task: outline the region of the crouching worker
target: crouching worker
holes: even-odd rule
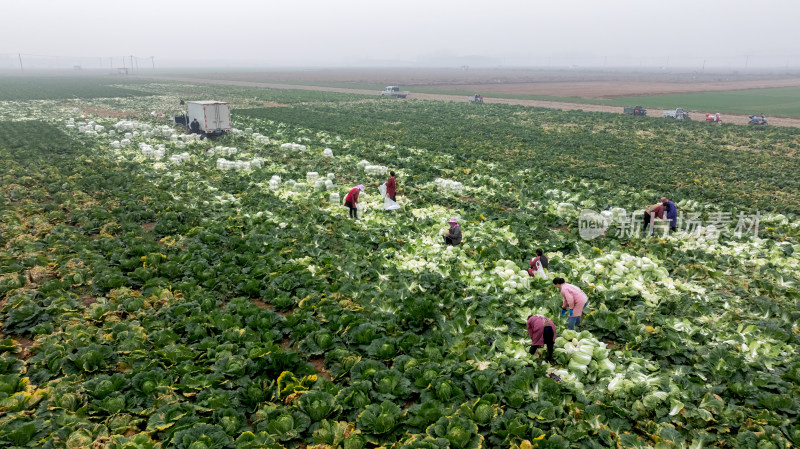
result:
[[[532,277],[538,275],[544,279],[547,279],[546,269],[548,269],[549,263],[547,257],[543,253],[543,249],[536,249],[536,257],[529,261],[530,268],[527,270],[528,274]]]
[[[569,330],[574,330],[575,325],[580,326],[582,312],[588,305],[588,297],[579,287],[566,283],[563,278],[558,277],[553,280],[553,284],[559,289],[562,297],[562,305],[561,316],[564,316],[569,310],[568,327]]]
[[[556,336],[556,328],[553,322],[549,319],[541,315],[530,315],[527,320],[527,330],[531,339],[532,344],[529,350],[530,354],[534,355],[540,346],[547,345],[547,353],[546,360],[552,364],[552,358]]]
[[[191,134],[201,134],[200,124],[197,120],[196,118],[191,122],[190,126]]]
[[[444,234],[444,241],[446,245],[457,245],[461,243],[462,239],[462,233],[457,221],[454,217],[449,220],[450,227],[449,231]]]

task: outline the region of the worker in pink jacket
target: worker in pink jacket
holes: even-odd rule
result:
[[[554,348],[554,344],[556,337],[556,326],[551,320],[541,315],[530,315],[527,320],[527,330],[531,339],[532,345],[529,351],[533,356],[540,346],[547,345],[547,355],[546,360],[552,363],[552,356]]]
[[[561,316],[565,315],[569,309],[568,330],[574,330],[575,325],[580,326],[582,312],[588,305],[588,296],[579,288],[571,284],[566,283],[563,278],[558,277],[553,280],[553,284],[559,289],[563,299]]]

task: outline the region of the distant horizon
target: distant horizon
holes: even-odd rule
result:
[[[183,72],[212,73],[243,72],[281,72],[304,71],[312,72],[360,70],[390,71],[395,70],[424,70],[464,72],[473,71],[517,70],[521,71],[564,72],[576,71],[599,72],[653,73],[695,73],[740,75],[755,74],[765,74],[800,75],[800,66],[751,67],[746,69],[738,67],[708,67],[702,70],[692,66],[672,66],[668,67],[656,66],[582,66],[578,65],[560,66],[555,65],[541,66],[511,65],[483,66],[428,66],[424,65],[326,66],[269,66],[247,65],[209,66],[197,66],[167,65],[156,67],[132,68],[127,66],[103,67],[84,67],[76,64],[77,67],[38,67],[12,68],[0,67],[0,74],[7,75],[46,74],[69,74],[73,75],[117,73],[119,69],[127,69],[130,75],[145,75],[154,73]]]
[[[552,2],[521,2],[513,0],[497,0],[490,3],[469,0],[449,1],[406,0],[395,4],[379,5],[358,0],[273,2],[190,0],[161,1],[141,0],[129,5],[97,0],[58,2],[50,0],[29,0],[4,4],[7,19],[0,29],[0,69],[35,68],[109,68],[129,67],[178,69],[227,67],[271,69],[441,67],[662,68],[668,70],[776,70],[800,67],[799,32],[795,22],[800,6],[796,0],[773,0],[756,4],[750,0],[645,2],[629,0]]]

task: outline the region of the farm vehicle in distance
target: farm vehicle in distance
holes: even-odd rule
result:
[[[713,114],[706,113],[706,121],[710,123],[721,123],[722,121],[719,113]]]
[[[624,109],[624,113],[629,115],[640,116],[644,116],[648,115],[645,113],[647,113],[646,109],[641,106],[636,106],[632,107],[625,107]]]
[[[678,120],[690,120],[690,117],[688,111],[684,111],[681,107],[673,110],[663,110],[661,116],[671,118]]]
[[[410,91],[401,91],[398,86],[386,86],[380,94],[382,96],[389,96],[397,98],[405,98],[409,95]]]
[[[474,103],[483,103],[483,98],[480,94],[476,94],[472,96],[468,96],[469,102]]]
[[[751,125],[767,125],[767,121],[763,113],[761,116],[750,115],[748,124]]]
[[[186,113],[172,118],[176,125],[180,125],[187,132],[200,134],[202,138],[219,136],[228,132],[232,129],[231,122],[230,108],[228,102],[212,101],[190,101],[185,103],[187,107]],[[197,119],[197,123],[193,128],[192,124]],[[180,104],[184,104],[183,99]]]

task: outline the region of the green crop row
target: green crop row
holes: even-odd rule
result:
[[[643,105],[650,108],[672,109],[679,107],[689,110],[749,115],[759,115],[763,113],[768,116],[800,117],[800,87],[783,87],[781,88],[749,89],[729,91],[689,93],[683,94],[625,97],[603,100],[602,104],[611,104],[621,106]],[[593,103],[600,101],[586,101]]]
[[[742,126],[707,127],[700,123],[665,121],[632,121],[626,116],[603,113],[570,112],[502,105],[485,105],[479,109],[463,104],[408,101],[404,102],[351,104],[346,106],[311,104],[282,109],[252,109],[239,112],[242,116],[262,118],[318,128],[348,136],[367,136],[388,144],[423,148],[451,155],[455,160],[470,163],[480,160],[496,162],[498,167],[486,173],[509,175],[519,169],[536,169],[555,179],[574,177],[608,181],[626,187],[658,190],[685,198],[702,198],[723,204],[767,210],[800,212],[796,199],[800,189],[796,173],[800,166],[795,154],[800,146],[800,131],[792,128],[754,129]]]
[[[171,108],[184,93],[164,83],[157,97],[85,100],[77,111],[54,102],[0,103],[9,130],[0,140],[0,446],[9,448],[212,449],[298,448],[395,449],[559,448],[790,447],[800,444],[800,376],[798,319],[800,235],[796,215],[764,214],[760,238],[727,234],[719,239],[683,232],[652,238],[608,234],[586,242],[578,232],[578,207],[637,216],[664,191],[674,194],[683,210],[702,214],[760,206],[769,192],[759,190],[743,197],[744,187],[765,188],[778,181],[758,181],[760,175],[784,174],[798,140],[790,130],[706,127],[670,122],[662,127],[607,114],[583,114],[490,105],[486,108],[423,102],[369,102],[292,100],[289,92],[212,87],[195,95],[287,101],[288,107],[233,111],[237,131],[209,142],[148,133],[168,123],[149,112]],[[549,280],[528,278],[523,270],[537,247],[550,257],[550,275],[565,277],[591,298],[579,332],[566,331],[566,317],[559,317],[561,298]],[[525,322],[530,313],[551,316],[558,327],[552,364],[530,354]],[[647,159],[657,151],[684,156],[686,148],[710,187],[672,185],[681,175]],[[398,210],[386,212],[376,187],[386,179],[363,170],[364,162],[399,172]],[[446,248],[439,237],[450,217],[458,217],[465,235],[462,245]],[[730,176],[722,145],[740,146],[734,154],[752,155],[754,163]],[[358,220],[350,220],[340,199],[356,184],[364,184]],[[139,118],[115,131],[116,118],[82,113],[118,109]],[[260,162],[241,170],[219,170],[219,159]],[[440,188],[437,177],[463,183],[459,193]],[[138,145],[164,148],[164,159],[146,155]],[[774,210],[791,209],[788,199],[778,198]],[[131,145],[120,145],[122,132],[132,132]]]
[[[114,97],[146,96],[152,94],[136,90],[116,86],[122,82],[133,85],[137,82],[126,78],[118,78],[110,76],[104,77],[70,77],[72,78],[37,76],[0,76],[0,101],[19,101],[32,100],[109,98]]]

